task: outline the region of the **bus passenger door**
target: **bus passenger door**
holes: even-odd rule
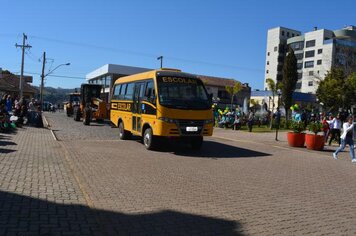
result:
[[[142,128],[141,125],[141,112],[142,114],[141,104],[142,96],[144,88],[145,83],[136,83],[135,86],[133,99],[132,118],[132,129],[135,133],[136,132],[140,133]]]

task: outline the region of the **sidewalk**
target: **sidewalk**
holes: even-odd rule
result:
[[[68,166],[64,156],[63,150],[58,142],[54,140],[49,130],[42,128],[25,127],[17,130],[17,134],[0,134],[0,235],[101,235],[101,231],[99,226],[95,219],[93,210],[88,207],[82,192]]]

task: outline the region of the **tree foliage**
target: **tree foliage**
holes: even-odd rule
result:
[[[68,94],[75,91],[75,89],[68,89],[58,88],[48,87],[44,87],[43,96],[44,101],[47,101],[53,104],[61,104],[69,99],[69,95]],[[36,94],[35,96],[39,99],[40,98],[40,94]],[[77,92],[81,90],[77,88]],[[36,86],[33,87],[37,88]],[[38,90],[39,92],[39,87]]]
[[[267,78],[266,81],[268,89],[269,90],[272,92],[272,109],[270,123],[270,128],[272,128],[273,119],[272,118],[275,106],[275,97],[277,94],[279,88],[280,83],[275,83],[275,81],[273,79],[269,78]]]
[[[254,112],[255,112],[258,106],[259,106],[259,102],[257,100],[253,99],[251,99],[250,102],[250,104]]]
[[[233,86],[226,85],[225,88],[225,89],[229,94],[231,97],[231,111],[233,107],[233,100],[235,95],[239,93],[242,89],[242,85],[241,82],[237,81],[236,81]]]
[[[281,99],[285,109],[286,118],[288,119],[288,114],[289,108],[292,104],[292,98],[294,90],[295,90],[298,77],[297,70],[297,59],[295,56],[293,49],[290,48],[286,57],[283,68],[283,78],[281,82],[282,97]]]
[[[269,78],[267,78],[266,81],[268,89],[269,90],[272,92],[272,104],[273,108],[272,111],[274,110],[275,104],[275,97],[277,94],[277,92],[279,88],[279,83],[275,83],[275,81],[273,79]]]
[[[350,74],[347,78],[342,68],[332,68],[327,74],[324,79],[325,80],[320,81],[316,94],[319,101],[323,104],[326,109],[333,112],[337,112],[339,108],[348,109],[352,104],[356,104],[356,72]]]

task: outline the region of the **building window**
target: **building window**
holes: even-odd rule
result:
[[[282,33],[281,33],[283,37],[285,34],[285,33],[282,29]]]
[[[288,45],[295,51],[302,50],[304,47],[304,42],[302,41],[298,42],[295,42]]]
[[[290,33],[288,31],[287,33],[287,37],[290,37]]]
[[[304,68],[303,67],[303,63],[297,63],[297,70]]]
[[[309,76],[313,76],[314,75],[314,71],[309,71]]]
[[[310,41],[306,41],[306,47],[311,47],[315,46],[315,40],[308,40]]]
[[[266,70],[266,74],[270,73],[269,72],[269,70]]]
[[[321,54],[323,51],[323,49],[318,49],[318,54]]]
[[[308,86],[313,86],[313,81],[308,81]]]
[[[267,65],[269,65],[269,61],[267,61]]]
[[[269,53],[268,51],[267,56],[270,56],[270,52]]]
[[[304,65],[304,68],[313,68],[314,66],[314,61],[306,61]]]
[[[315,53],[315,51],[313,50],[309,51],[307,51],[305,52],[305,56],[306,58],[313,57],[314,57]]]
[[[322,64],[322,60],[317,60],[317,65],[321,65]]]
[[[274,48],[275,53],[278,49],[277,45],[275,48],[274,46]]]
[[[292,33],[292,37],[295,37],[295,35],[296,34]]]
[[[298,76],[298,80],[302,79],[302,73],[298,73],[297,76]]]
[[[105,88],[106,88],[110,87],[112,79],[112,77],[113,76],[109,75],[107,77],[106,75],[105,84]]]

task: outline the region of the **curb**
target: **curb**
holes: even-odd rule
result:
[[[46,118],[42,112],[42,120],[44,121],[45,127],[46,128],[50,130],[53,137],[55,141],[59,141],[54,132],[50,127],[50,126]]]

